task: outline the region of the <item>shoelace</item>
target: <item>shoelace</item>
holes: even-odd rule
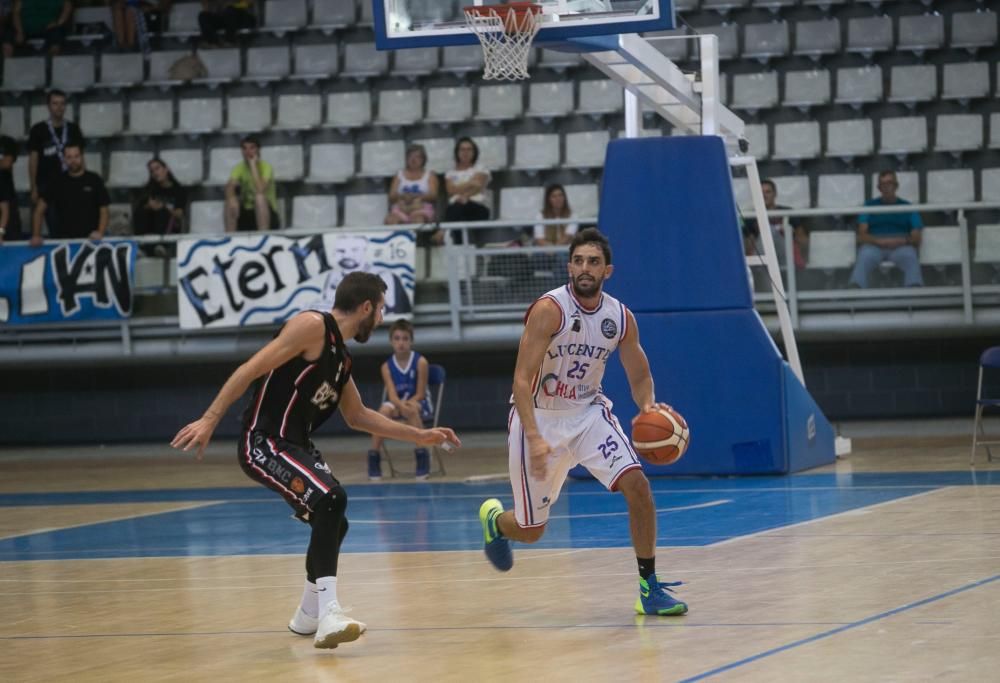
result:
[[[683,585],[683,581],[669,582],[661,582],[657,580],[655,585],[650,584],[650,591],[656,591],[661,589],[669,593],[675,592],[670,588],[673,587]]]

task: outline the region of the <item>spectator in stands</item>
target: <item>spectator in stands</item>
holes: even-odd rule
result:
[[[807,227],[799,217],[788,217],[787,223],[792,228],[793,246],[793,258],[797,271],[806,268],[809,239]],[[744,219],[742,229],[745,251],[746,256],[762,255],[763,251],[756,216],[750,215]],[[769,216],[769,221],[779,263],[783,265],[787,263],[784,233],[786,218]],[[777,187],[771,179],[763,179],[760,184],[767,210],[787,210],[792,207],[777,205]]]
[[[538,216],[538,220],[546,220],[572,217],[572,211],[564,187],[560,184],[553,183],[546,187],[544,197],[543,206]],[[563,224],[535,225],[533,229],[533,244],[539,246],[568,245],[578,230],[578,224],[573,222]]]
[[[15,140],[7,136],[0,136],[0,243],[24,239],[21,230],[21,223],[17,196],[13,180],[12,168],[18,156],[18,146]]]
[[[260,144],[258,139],[253,135],[244,137],[241,143],[243,160],[235,166],[226,187],[225,228],[227,232],[238,231],[264,231],[278,229],[280,225],[273,168],[269,163],[261,159]]]
[[[84,138],[80,129],[75,123],[65,120],[67,101],[66,94],[59,90],[52,90],[48,93],[47,102],[50,119],[35,124],[30,128],[28,141],[29,159],[29,181],[32,204],[36,204],[46,188],[67,172],[67,164],[64,158],[64,151],[70,144],[83,148]],[[59,231],[59,227],[53,224],[59,219],[54,211],[50,211],[45,217],[48,223],[50,233]]]
[[[256,25],[255,8],[255,0],[202,0],[203,11],[199,14],[199,24],[201,32],[201,47],[209,47],[220,44],[219,33],[224,32],[226,43],[235,43],[238,31],[252,28]]]
[[[445,213],[444,222],[482,221],[489,220],[490,216],[488,193],[488,186],[491,176],[489,171],[477,165],[479,148],[470,137],[462,137],[457,141],[454,152],[455,167],[444,174],[449,203]],[[433,235],[433,241],[438,244],[444,243],[444,232],[439,230]],[[481,242],[482,232],[477,232],[477,242]],[[456,240],[460,240],[460,233],[455,231]]]
[[[427,157],[425,148],[417,143],[406,148],[405,159],[405,168],[399,171],[391,182],[389,193],[390,212],[385,219],[386,225],[413,223],[417,224],[430,223],[435,220],[436,210],[435,205],[439,192],[439,186],[436,174],[426,169]]]
[[[54,55],[59,53],[68,33],[73,11],[72,3],[68,0],[13,0],[9,20],[4,22],[4,31],[2,39],[4,58],[13,57],[15,46],[23,46],[29,39],[43,39],[50,54]]]
[[[138,200],[133,208],[133,226],[135,235],[166,235],[184,232],[184,211],[186,204],[186,190],[174,176],[167,165],[158,158],[153,158],[147,164],[149,175],[148,181],[139,194]],[[168,251],[160,245],[153,245],[153,249],[145,250],[152,255],[161,255]]]
[[[58,176],[53,182],[46,186],[34,209],[31,242],[32,246],[39,246],[43,243],[42,234],[42,220],[49,206],[53,207],[57,216],[55,231],[49,224],[49,237],[58,239],[87,238],[98,240],[102,239],[108,224],[110,199],[103,180],[99,175],[85,169],[82,146],[70,143],[64,148],[63,155],[68,171]]]
[[[145,52],[150,51],[148,35],[161,33],[166,27],[166,20],[174,0],[107,0],[111,9],[115,39],[119,49],[134,50],[138,45]]]
[[[869,275],[885,260],[889,260],[902,270],[904,286],[922,286],[923,282],[917,250],[920,245],[923,225],[919,213],[910,212],[861,214],[858,218],[857,239],[860,246],[856,263],[849,281],[851,287],[865,288],[869,287]],[[906,205],[911,203],[897,197],[898,181],[895,171],[881,171],[878,177],[878,188],[881,196],[866,202],[865,206],[883,206]]]

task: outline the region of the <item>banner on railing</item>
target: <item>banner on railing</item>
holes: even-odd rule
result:
[[[129,241],[103,241],[79,243],[47,244],[39,247],[0,245],[0,324],[20,324],[126,318],[131,315],[136,251],[136,243]]]
[[[179,325],[186,329],[235,327],[283,322],[299,311],[312,308],[331,310],[336,287],[346,274],[358,270],[377,273],[387,282],[386,319],[391,320],[412,315],[414,295],[415,234],[410,231],[370,233],[336,232],[296,238],[273,235],[237,235],[215,239],[187,239],[179,242],[177,264]]]

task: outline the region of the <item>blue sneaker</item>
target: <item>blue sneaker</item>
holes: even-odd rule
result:
[[[509,540],[501,535],[496,522],[497,517],[504,511],[501,502],[494,498],[485,501],[480,508],[479,514],[483,529],[485,542],[484,549],[487,558],[495,568],[501,571],[509,571],[513,565],[513,558]]]
[[[668,583],[660,582],[654,573],[648,582],[640,577],[639,582],[639,595],[634,606],[636,613],[641,614],[672,616],[684,615],[688,610],[686,603],[677,600],[670,595],[670,587],[681,585],[684,582],[676,582]]]
[[[382,479],[382,474],[380,462],[380,452],[376,450],[369,450],[367,455],[368,471],[368,478],[373,481],[378,481]]]
[[[430,456],[428,450],[424,448],[418,448],[414,450],[416,463],[415,472],[416,479],[423,480],[428,479],[430,468]]]

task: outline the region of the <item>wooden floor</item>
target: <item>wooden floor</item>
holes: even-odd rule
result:
[[[324,652],[284,628],[302,591],[302,557],[288,552],[229,555],[180,546],[170,522],[154,527],[162,537],[141,539],[171,556],[100,556],[104,550],[122,552],[94,537],[93,557],[72,539],[111,520],[186,519],[195,528],[204,509],[244,510],[184,495],[201,489],[242,491],[247,484],[227,443],[221,445],[200,465],[156,447],[0,452],[0,681],[500,681],[523,680],[630,681],[736,680],[743,681],[996,681],[1000,667],[1000,467],[982,464],[970,474],[965,438],[856,439],[854,453],[839,464],[800,476],[754,483],[740,508],[743,480],[697,480],[679,484],[707,497],[697,516],[685,517],[681,488],[656,489],[662,542],[656,562],[665,578],[686,582],[678,591],[692,610],[683,618],[640,617],[631,612],[636,593],[634,558],[624,538],[612,548],[593,541],[606,531],[628,535],[624,516],[604,509],[612,527],[587,527],[584,506],[619,498],[586,489],[562,508],[564,518],[546,537],[553,547],[516,546],[514,571],[498,574],[485,562],[474,538],[478,488],[363,483],[363,442],[349,439],[322,445],[325,451],[352,454],[328,459],[360,507],[352,533],[374,545],[406,542],[390,534],[397,527],[429,547],[466,546],[464,550],[346,552],[341,559],[339,596],[370,629],[359,641]],[[501,472],[504,465],[500,436],[479,437],[448,460],[450,480]],[[406,513],[423,493],[432,499],[424,531]],[[455,512],[438,510],[434,497],[457,499],[471,521],[450,523]],[[724,532],[753,524],[758,513],[789,521],[752,533]],[[880,502],[817,510],[850,495],[886,495]],[[101,491],[157,493],[151,496],[102,502]],[[377,497],[399,498],[398,507],[364,507]],[[799,483],[797,497],[782,498],[782,487]],[[157,492],[181,488],[165,501]]]

